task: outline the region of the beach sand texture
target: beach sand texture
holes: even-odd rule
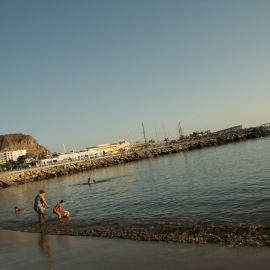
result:
[[[1,244],[0,249],[1,258],[0,263],[0,269],[4,270],[13,269],[91,269],[131,270],[140,269],[200,269],[204,270],[218,269],[222,270],[229,269],[245,270],[254,269],[269,269],[270,259],[270,249],[267,247],[258,248],[246,247],[237,247],[231,248],[223,246],[210,245],[177,244],[169,243],[145,242],[124,240],[84,237],[60,236],[54,236],[35,233],[26,233],[0,230],[0,240]]]

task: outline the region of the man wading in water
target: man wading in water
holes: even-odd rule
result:
[[[39,194],[35,197],[34,204],[34,210],[38,213],[39,223],[42,224],[44,223],[46,219],[45,218],[45,212],[46,208],[49,208],[49,206],[46,201],[45,197],[45,193],[46,194],[44,190],[40,190]]]

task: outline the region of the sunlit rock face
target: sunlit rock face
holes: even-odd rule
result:
[[[0,152],[13,151],[22,149],[26,149],[29,157],[39,157],[43,156],[50,155],[50,151],[46,148],[38,143],[36,139],[29,135],[21,134],[23,133],[17,133],[19,134],[14,134],[0,135]]]

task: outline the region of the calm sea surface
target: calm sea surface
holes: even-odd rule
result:
[[[39,189],[45,189],[47,193],[47,200],[51,207],[47,212],[48,219],[53,218],[52,207],[62,198],[65,202],[65,208],[73,213],[72,219],[73,223],[88,225],[113,221],[128,225],[138,222],[144,222],[166,220],[199,221],[207,222],[260,223],[270,221],[270,139],[268,138],[183,153],[101,169],[36,183],[32,183],[6,189],[0,191],[0,227],[11,226],[36,221],[37,217],[33,209],[33,200]],[[14,213],[14,205],[24,209],[17,218]],[[96,179],[97,183],[89,186],[86,179],[90,176]]]

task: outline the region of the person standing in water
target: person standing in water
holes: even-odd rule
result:
[[[88,179],[88,184],[95,184],[96,182],[96,180],[95,179],[91,180],[90,176]]]
[[[36,212],[37,212],[39,220],[39,223],[42,224],[44,223],[46,219],[45,218],[45,212],[46,208],[49,208],[49,206],[45,198],[46,192],[44,190],[40,190],[38,195],[36,195],[34,202],[34,207],[33,207]]]
[[[18,215],[21,211],[23,209],[18,208],[20,207],[15,206],[14,208],[16,216],[18,216]]]

